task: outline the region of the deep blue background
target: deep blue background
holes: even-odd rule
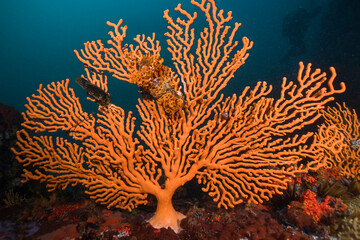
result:
[[[179,1],[159,0],[147,1],[103,0],[99,1],[67,0],[60,1],[38,0],[22,0],[18,1],[0,1],[0,18],[1,27],[0,44],[0,70],[1,75],[0,102],[12,106],[21,111],[25,110],[26,97],[34,93],[41,83],[46,84],[68,78],[72,80],[84,73],[83,66],[77,59],[73,50],[83,48],[83,42],[101,39],[105,42],[108,38],[107,32],[112,29],[106,25],[106,21],[117,22],[121,17],[128,26],[128,42],[131,43],[136,34],[151,35],[153,31],[161,42],[165,65],[171,66],[169,55],[165,53],[167,46],[163,35],[166,31],[167,22],[163,17],[163,10],[170,9],[170,16],[176,16],[174,9]],[[243,0],[217,0],[217,7],[233,13],[233,19],[243,24],[236,37],[240,40],[242,36],[248,36],[255,44],[245,65],[241,67],[236,76],[230,83],[225,92],[228,95],[234,92],[240,93],[245,85],[254,86],[257,81],[266,80],[278,90],[283,76],[295,77],[298,69],[298,61],[312,62],[315,67],[322,67],[326,72],[331,65],[337,69],[339,77],[337,81],[346,81],[349,90],[345,96],[340,96],[338,101],[346,99],[352,107],[359,106],[359,34],[359,18],[351,12],[359,12],[357,1],[347,0],[291,0],[255,0],[251,1]],[[291,47],[288,38],[283,36],[282,28],[285,15],[294,14],[300,7],[312,12],[319,6],[320,11],[311,21],[304,38],[307,52],[290,58],[284,58]],[[137,86],[116,80],[110,83],[110,92],[115,104],[121,106],[127,110],[133,110],[139,96]],[[186,1],[180,1],[187,10],[196,10],[201,17],[201,12]],[[71,86],[75,88],[77,95],[85,97],[85,92],[73,82]],[[337,8],[341,5],[345,10]]]

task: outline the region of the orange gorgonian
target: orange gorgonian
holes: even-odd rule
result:
[[[314,123],[321,115],[319,111],[338,93],[344,92],[345,86],[342,82],[337,90],[333,85],[336,74],[334,68],[330,68],[331,74],[329,78],[318,69],[312,71],[311,64],[305,66],[301,61],[297,79],[293,82],[283,78],[280,95],[277,99],[269,97],[273,87],[265,82],[258,82],[253,88],[247,87],[240,93],[226,98],[220,93],[248,57],[248,51],[254,44],[243,36],[241,45],[235,38],[241,23],[231,24],[232,13],[218,9],[213,0],[191,1],[205,16],[208,25],[202,29],[192,27],[197,19],[197,12],[190,13],[179,5],[174,9],[181,15],[175,20],[165,10],[164,17],[168,21],[167,44],[175,69],[168,68],[160,56],[160,44],[155,39],[155,33],[151,38],[140,35],[135,38],[136,45],[125,44],[126,28],[121,20],[117,23],[107,23],[114,30],[109,32],[110,40],[105,44],[99,40],[85,43],[84,49],[75,52],[79,60],[85,65],[86,75],[78,80],[89,93],[93,100],[102,103],[97,114],[90,114],[84,111],[74,89],[69,87],[69,80],[51,83],[44,88],[41,84],[37,94],[30,97],[26,106],[24,129],[17,133],[18,142],[13,151],[24,166],[24,178],[46,182],[48,189],[65,188],[70,184],[83,184],[86,188],[86,193],[98,202],[107,206],[131,210],[141,204],[146,204],[148,193],[157,197],[157,208],[155,214],[148,222],[155,228],[170,227],[176,232],[180,232],[180,221],[186,216],[175,210],[172,204],[172,196],[177,189],[195,177],[206,192],[222,207],[228,208],[243,202],[260,203],[285,189],[291,176],[324,166],[326,159],[318,145],[312,142],[314,134],[297,132],[305,126]],[[138,101],[137,107],[141,120],[137,130],[132,112],[125,112],[121,107],[109,102],[107,78],[102,72],[108,73],[114,78],[136,84],[141,88],[142,96]],[[52,133],[65,132],[69,135],[66,139]]]

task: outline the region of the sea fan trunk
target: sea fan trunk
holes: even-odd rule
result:
[[[158,229],[162,228],[166,228],[170,227],[172,229],[178,234],[181,230],[180,223],[182,219],[186,218],[186,216],[185,215],[181,213],[176,211],[173,206],[172,201],[173,192],[171,193],[165,189],[164,189],[156,196],[157,200],[157,208],[154,216],[149,220],[148,221],[153,227]]]

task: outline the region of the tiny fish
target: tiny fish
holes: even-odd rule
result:
[[[111,101],[110,94],[106,92],[99,87],[85,79],[81,77],[78,77],[75,81],[84,89],[86,90],[87,95],[95,99],[96,102],[100,105],[104,107],[108,107],[111,103]]]

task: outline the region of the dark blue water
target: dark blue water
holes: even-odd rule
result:
[[[101,39],[105,42],[108,38],[107,32],[112,29],[106,25],[106,21],[117,22],[121,17],[128,26],[128,42],[131,43],[136,34],[151,35],[154,31],[161,43],[166,65],[171,66],[170,56],[165,52],[167,46],[163,35],[166,31],[167,22],[163,17],[163,11],[170,8],[172,16],[177,16],[173,10],[178,1],[159,0],[149,1],[140,0],[136,1],[107,0],[103,1],[54,1],[42,0],[30,1],[23,0],[19,1],[1,1],[0,6],[1,11],[0,18],[1,29],[0,46],[0,68],[1,77],[0,102],[14,107],[23,112],[26,98],[35,92],[40,83],[46,84],[68,78],[72,80],[84,73],[83,66],[77,59],[73,50],[83,48],[83,42]],[[233,12],[233,19],[243,24],[237,36],[240,41],[242,36],[248,36],[255,43],[247,63],[241,68],[225,90],[225,94],[240,93],[245,85],[254,86],[257,81],[265,80],[279,88],[283,76],[294,77],[297,72],[299,60],[310,62],[326,71],[331,66],[336,67],[339,76],[338,81],[346,81],[348,88],[346,96],[339,97],[339,101],[346,100],[350,107],[357,107],[360,101],[358,97],[360,70],[359,4],[357,0],[344,0],[294,1],[284,0],[270,1],[266,0],[246,1],[223,0],[217,2],[218,7]],[[114,79],[111,83],[110,92],[114,102],[128,110],[133,109],[139,96],[137,87]],[[181,1],[185,9],[200,11],[192,7],[189,1]],[[81,97],[82,91],[73,81],[72,85]]]

